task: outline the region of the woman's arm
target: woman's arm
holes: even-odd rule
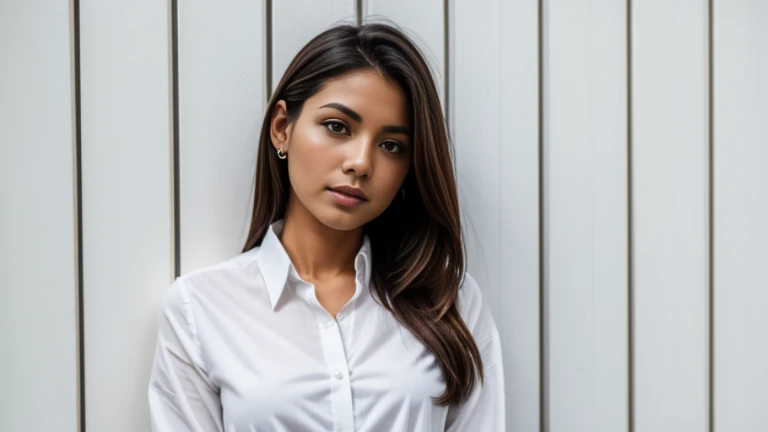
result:
[[[204,432],[223,431],[219,391],[210,380],[201,356],[201,350],[194,318],[187,291],[182,278],[177,278],[171,285],[165,295],[158,323],[157,343],[148,391],[151,426],[153,432],[178,432],[187,431]]]

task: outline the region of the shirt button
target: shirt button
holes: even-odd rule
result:
[[[343,374],[338,370],[336,370],[334,371],[334,375],[337,379],[341,380],[343,378]]]

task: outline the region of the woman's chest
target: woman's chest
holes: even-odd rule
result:
[[[291,424],[294,429],[328,430],[345,421],[353,422],[355,418],[366,418],[387,403],[393,410],[424,409],[432,404],[432,398],[440,395],[445,388],[437,361],[413,335],[383,311],[359,308],[338,321],[329,322],[312,316],[311,312],[294,315],[292,320],[265,325],[253,322],[252,328],[243,329],[240,343],[220,344],[215,352],[206,352],[211,368],[210,372],[220,386],[222,406],[227,423],[242,428],[260,426],[268,430],[281,430]]]

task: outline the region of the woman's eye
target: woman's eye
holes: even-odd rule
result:
[[[399,143],[392,141],[385,141],[380,145],[385,146],[389,145],[392,150],[389,149],[385,147],[386,150],[392,153],[399,153],[403,151],[402,147]]]
[[[330,121],[323,124],[326,125],[326,126],[332,133],[337,134],[343,133],[344,130],[346,130],[346,126],[342,123],[335,121]],[[336,128],[338,129],[334,129],[334,126],[338,127]]]
[[[328,121],[323,123],[330,132],[337,135],[339,134],[343,134],[347,129],[346,125],[338,121]],[[384,146],[385,150],[391,153],[400,153],[404,151],[403,147],[400,143],[393,141],[386,141],[380,144]]]

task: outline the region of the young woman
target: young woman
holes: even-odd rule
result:
[[[176,278],[165,296],[149,390],[151,420],[154,431],[451,431],[492,432],[504,430],[504,387],[500,341],[495,323],[474,279],[465,272],[465,257],[451,147],[435,84],[419,50],[398,28],[383,24],[332,27],[309,42],[290,63],[267,108],[259,144],[254,205],[249,235],[241,255]]]

